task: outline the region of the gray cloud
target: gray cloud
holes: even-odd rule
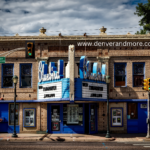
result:
[[[110,28],[133,27],[138,26],[138,22],[140,18],[134,15],[136,3],[131,3],[132,0],[107,0],[103,1],[93,0],[75,0],[77,1],[71,0],[46,0],[42,1],[36,0],[33,1],[29,0],[16,0],[18,1],[2,0],[0,7],[0,23],[1,21],[0,29],[2,28],[5,30],[0,30],[1,33],[8,32],[12,35],[19,32],[19,35],[39,35],[39,29],[44,26],[47,30],[46,35],[56,35],[59,33],[55,31],[60,31],[64,34],[82,34],[86,32],[90,34],[94,33],[98,35],[99,31],[94,29],[98,29],[104,26],[107,28],[107,34],[127,34],[128,31],[133,31],[130,33],[134,34],[134,33],[141,28],[116,29],[112,29]],[[72,31],[74,30],[84,30],[82,31]],[[142,2],[140,0],[136,2]],[[94,30],[88,30],[92,28]]]

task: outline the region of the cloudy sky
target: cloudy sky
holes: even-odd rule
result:
[[[20,35],[39,35],[39,30],[42,26],[47,29],[46,35],[58,35],[61,31],[62,35],[81,35],[85,32],[90,35],[97,35],[100,33],[99,29],[103,26],[107,28],[107,34],[110,35],[119,34],[117,35],[123,34],[127,34],[128,31],[132,34],[141,29],[142,29],[139,24],[140,17],[134,15],[136,5],[141,2],[147,3],[147,0],[42,0],[44,1],[38,0],[0,0],[0,36],[11,36],[17,33]]]

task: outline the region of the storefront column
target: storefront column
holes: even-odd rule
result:
[[[41,124],[40,123],[41,119],[41,115],[39,114],[41,114],[40,103],[37,103],[37,118],[36,116],[37,120],[37,131],[41,131]]]

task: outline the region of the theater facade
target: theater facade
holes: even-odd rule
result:
[[[150,60],[149,58],[150,50],[149,46],[140,47],[124,46],[101,46],[97,45],[89,46],[79,46],[77,42],[89,42],[96,43],[97,41],[106,43],[114,41],[119,42],[129,41],[133,42],[137,41],[137,38],[143,42],[148,42],[150,35],[133,35],[129,34],[125,35],[107,35],[102,27],[100,35],[88,36],[86,34],[78,36],[63,36],[60,34],[57,36],[47,36],[42,27],[40,36],[19,36],[17,33],[15,36],[7,37],[0,37],[0,56],[4,56],[7,62],[0,64],[0,86],[0,132],[12,133],[14,117],[13,113],[14,107],[14,85],[11,78],[15,75],[18,75],[17,91],[16,98],[17,102],[16,109],[16,128],[18,133],[76,133],[87,134],[106,133],[107,127],[107,92],[109,93],[109,117],[110,133],[147,133],[147,127],[146,121],[147,115],[147,102],[148,96],[146,92],[142,90],[142,80],[149,77],[149,68]],[[35,58],[26,58],[26,43],[34,40],[35,48]],[[112,78],[109,87],[109,91],[107,91],[107,84],[105,78],[107,74]],[[19,50],[13,50],[17,48],[23,48]]]

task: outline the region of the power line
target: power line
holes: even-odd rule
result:
[[[101,30],[99,29],[85,29],[83,30],[61,30],[57,31],[59,30],[55,31],[46,31],[49,32],[62,32],[75,31],[81,31],[94,30]],[[115,28],[107,28],[107,30],[112,29],[121,29],[134,28],[139,28],[142,26],[139,26],[135,27],[129,27]],[[8,32],[0,32],[0,33],[7,34],[16,34],[14,33],[10,32],[12,33]],[[26,33],[27,35],[28,32],[19,32],[20,33]],[[129,31],[119,31],[122,32],[131,32]],[[39,33],[37,32],[30,32],[28,33]],[[112,32],[106,32],[109,33],[114,33]],[[115,33],[116,33],[116,32],[115,31]]]

